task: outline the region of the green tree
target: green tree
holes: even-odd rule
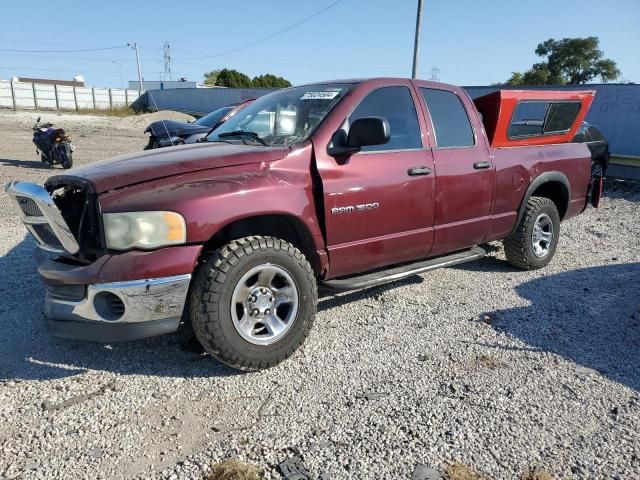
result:
[[[252,87],[261,88],[283,88],[290,87],[291,83],[287,80],[282,77],[279,77],[272,74],[265,74],[254,77],[251,83]]]
[[[217,75],[215,83],[216,86],[220,86],[232,88],[246,88],[251,86],[251,79],[246,75],[242,73],[232,69],[225,69],[227,68],[221,70]]]
[[[561,40],[550,39],[537,46],[535,53],[547,61],[534,64],[532,68],[523,73],[514,72],[506,83],[513,85],[573,84],[579,84],[586,83],[598,77],[605,83],[619,78],[621,73],[614,61],[604,57],[603,53],[599,48],[599,37],[588,37],[586,38],[565,38]]]
[[[204,77],[204,84],[207,85],[216,85],[216,81],[218,76],[220,72],[220,70],[213,70],[209,72],[205,72]]]

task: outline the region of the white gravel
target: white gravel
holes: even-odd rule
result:
[[[0,317],[3,329],[0,338],[0,478],[202,478],[209,464],[231,455],[264,468],[266,478],[279,478],[275,465],[289,456],[300,455],[312,478],[409,479],[417,463],[439,469],[446,462],[460,462],[491,478],[516,478],[536,466],[560,478],[640,478],[640,185],[612,183],[601,207],[563,224],[561,245],[551,266],[536,272],[519,272],[506,265],[501,248],[481,261],[434,272],[391,286],[321,298],[316,324],[304,347],[291,359],[269,371],[242,375],[208,358],[181,350],[177,335],[113,346],[53,339],[44,328],[40,309],[44,291],[36,276],[32,255],[34,246],[2,193],[0,197]],[[121,119],[68,115],[56,121],[75,136],[77,164],[142,149],[144,124],[132,128]],[[0,112],[0,183],[17,177],[42,183],[51,172],[40,167],[30,142],[31,114]]]

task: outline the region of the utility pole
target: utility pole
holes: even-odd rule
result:
[[[139,82],[139,95],[141,95],[143,90],[144,90],[141,72],[139,53],[137,43],[128,43],[127,45],[132,48],[135,52],[136,56],[137,67]]]
[[[172,81],[171,70],[171,64],[170,47],[169,43],[165,41],[164,48],[164,71],[162,80],[167,81],[167,80]]]
[[[418,0],[417,12],[416,21],[415,36],[414,47],[413,62],[412,73],[412,78],[417,78],[418,62],[421,23],[422,14],[423,0]]]

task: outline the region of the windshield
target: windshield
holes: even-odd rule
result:
[[[270,145],[287,145],[306,140],[330,111],[344,96],[352,86],[348,84],[323,84],[290,88],[274,92],[259,98],[250,105],[242,110],[207,136],[207,141],[230,141],[249,142]]]
[[[227,107],[223,107],[213,111],[192,123],[199,125],[208,127],[212,127],[218,123],[219,123],[222,118],[234,108],[232,105]]]

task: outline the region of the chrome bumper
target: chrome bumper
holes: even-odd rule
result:
[[[79,246],[76,240],[49,193],[42,187],[32,183],[20,181],[12,181],[6,185],[5,191],[13,200],[17,212],[27,229],[35,238],[39,247],[50,252],[76,254],[79,250]]]
[[[87,285],[72,285],[57,287],[48,287],[45,299],[45,315],[54,335],[70,338],[103,341],[128,340],[147,337],[175,331],[178,327],[186,301],[191,275],[186,274],[176,276],[152,279]]]

